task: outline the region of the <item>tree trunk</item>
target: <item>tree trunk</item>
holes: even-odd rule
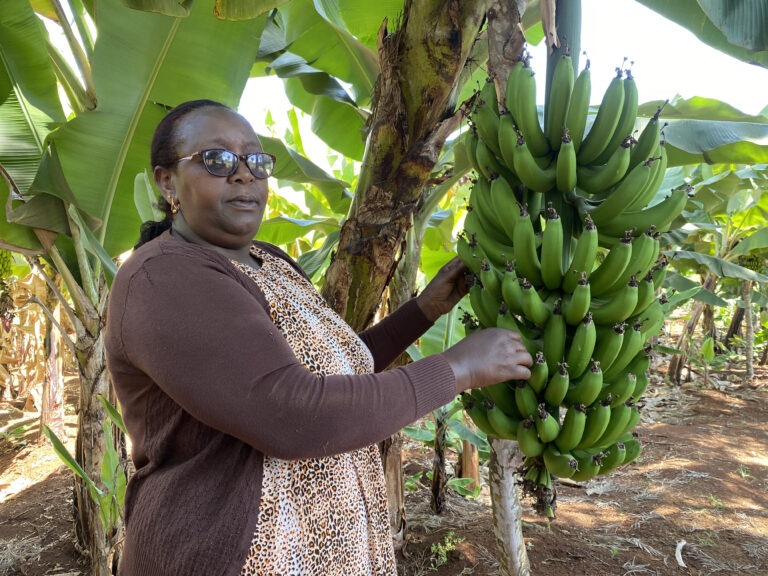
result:
[[[497,545],[497,556],[500,563],[500,576],[529,576],[531,572],[522,531],[522,513],[516,481],[516,471],[523,459],[516,442],[501,439],[489,438],[491,449],[489,468],[489,480],[493,511],[494,529]]]
[[[434,513],[440,515],[444,511],[446,487],[446,473],[445,466],[446,458],[447,422],[445,410],[440,410],[436,412],[435,422],[436,426],[435,430],[434,451],[431,486],[431,507]]]
[[[64,434],[64,386],[62,337],[58,329],[46,317],[46,331],[45,335],[46,349],[46,366],[41,406],[40,428],[37,439],[42,441],[44,425],[50,428],[60,439]],[[54,300],[49,302],[55,319],[60,322],[60,305]]]
[[[463,116],[454,109],[457,86],[484,18],[486,1],[462,2],[458,0],[432,0],[416,3],[406,0],[401,28],[391,33],[383,26],[379,34],[379,59],[381,68],[371,113],[370,130],[355,197],[349,216],[341,230],[337,252],[327,272],[322,294],[332,307],[357,331],[369,325],[379,306],[384,288],[394,273],[397,259],[420,198],[446,140],[460,125]]]
[[[682,370],[688,359],[687,351],[695,330],[706,304],[700,301],[695,301],[693,304],[690,317],[685,326],[679,338],[676,346],[681,352],[671,359],[668,374],[670,381],[676,384],[681,384]],[[711,273],[707,273],[703,283],[704,290],[712,290],[717,282],[717,277]]]
[[[730,323],[723,343],[728,349],[732,350],[734,347],[733,339],[739,334],[744,316],[744,308],[738,306],[735,310]]]
[[[396,550],[400,549],[405,541],[407,525],[407,519],[405,503],[405,486],[403,469],[402,446],[403,442],[402,435],[399,433],[390,437],[380,444],[387,494],[390,523],[394,546]]]
[[[479,456],[477,447],[469,441],[462,440],[462,449],[459,462],[460,472],[460,478],[472,478],[472,482],[467,485],[468,490],[474,490],[480,485],[479,466]]]
[[[744,381],[749,383],[754,377],[754,338],[755,338],[751,296],[753,281],[749,280],[744,282],[742,289],[742,297],[744,305],[745,315],[745,347],[746,367]]]
[[[102,395],[116,406],[116,402],[106,368],[103,323],[107,292],[103,287],[98,312],[100,318],[99,329],[94,337],[79,338],[77,343],[79,364],[80,392],[80,401],[78,409],[78,431],[75,454],[77,461],[92,480],[101,487],[101,467],[108,449],[103,429],[107,414],[96,395]],[[99,516],[99,504],[91,498],[86,482],[75,476],[74,499],[76,521],[75,526],[78,543],[89,558],[91,565],[90,576],[109,576],[116,574],[123,531],[122,517],[107,531]],[[113,436],[123,464],[127,459],[125,452],[125,440],[120,432],[113,427]]]

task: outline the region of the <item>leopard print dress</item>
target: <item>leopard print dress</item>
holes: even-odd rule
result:
[[[395,576],[396,570],[389,524],[385,484],[378,447],[372,446],[335,456],[292,461],[265,456],[261,499],[257,526],[241,576],[312,575],[335,576],[379,575]],[[232,262],[254,280],[267,298],[272,319],[302,363],[317,375],[369,373],[373,371],[373,359],[368,349],[351,329],[325,302],[318,292],[286,262],[254,246],[250,253],[263,263],[259,269]]]

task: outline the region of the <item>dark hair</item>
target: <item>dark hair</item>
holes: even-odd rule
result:
[[[153,168],[156,166],[169,167],[176,163],[178,156],[176,148],[177,142],[177,126],[188,114],[206,107],[216,107],[230,109],[228,106],[216,101],[205,99],[199,99],[185,102],[171,109],[158,124],[155,129],[151,145],[150,156],[150,163]],[[165,214],[163,221],[148,221],[141,224],[140,231],[140,237],[134,248],[138,247],[160,235],[172,226],[172,218],[171,207],[162,195],[158,199],[157,207]]]

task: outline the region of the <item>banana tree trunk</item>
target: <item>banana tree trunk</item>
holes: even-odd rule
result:
[[[522,531],[522,511],[516,479],[516,471],[522,462],[522,456],[515,441],[489,438],[491,449],[489,465],[489,480],[493,511],[494,530],[497,546],[496,552],[500,567],[500,576],[529,576],[531,571]]]
[[[75,457],[88,476],[96,483],[100,483],[102,463],[108,450],[103,426],[108,416],[97,396],[102,395],[115,405],[111,384],[106,367],[103,330],[99,328],[94,337],[80,338],[77,343],[79,364],[80,396],[77,439],[75,451]],[[74,495],[76,536],[80,545],[87,553],[91,563],[90,576],[111,576],[116,573],[119,559],[119,544],[122,538],[123,526],[121,518],[108,532],[100,519],[99,506],[90,495],[87,484],[75,475]],[[107,288],[102,288],[98,311],[99,317],[98,324],[102,327],[106,304]],[[120,434],[113,432],[116,444],[123,445],[125,441]],[[124,462],[125,458],[124,450],[119,450]]]
[[[668,373],[669,380],[677,385],[681,384],[682,370],[688,360],[688,355],[689,343],[698,324],[706,304],[700,301],[695,301],[692,307],[690,316],[678,340],[676,347],[681,353],[674,356],[670,362]],[[711,273],[707,273],[702,286],[707,290],[712,290],[717,282],[718,277]]]
[[[744,381],[749,383],[754,377],[754,336],[755,338],[751,296],[753,281],[745,281],[742,287],[742,299],[744,304],[745,316],[745,347],[746,367]]]
[[[420,198],[446,140],[459,126],[463,116],[454,110],[458,83],[484,18],[486,1],[462,2],[458,0],[431,0],[416,3],[406,0],[400,29],[390,32],[384,24],[379,32],[379,50],[380,72],[370,120],[370,130],[354,200],[349,216],[341,229],[338,249],[327,273],[322,295],[354,328],[359,330],[370,324],[379,306],[384,289],[394,273],[400,251]]]
[[[723,343],[728,349],[733,349],[734,345],[733,338],[739,334],[744,317],[744,308],[736,306]]]

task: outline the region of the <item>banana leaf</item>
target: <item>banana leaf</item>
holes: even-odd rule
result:
[[[768,12],[765,8],[764,0],[697,0],[638,0],[638,2],[689,30],[703,42],[724,53],[746,62],[768,67]]]

